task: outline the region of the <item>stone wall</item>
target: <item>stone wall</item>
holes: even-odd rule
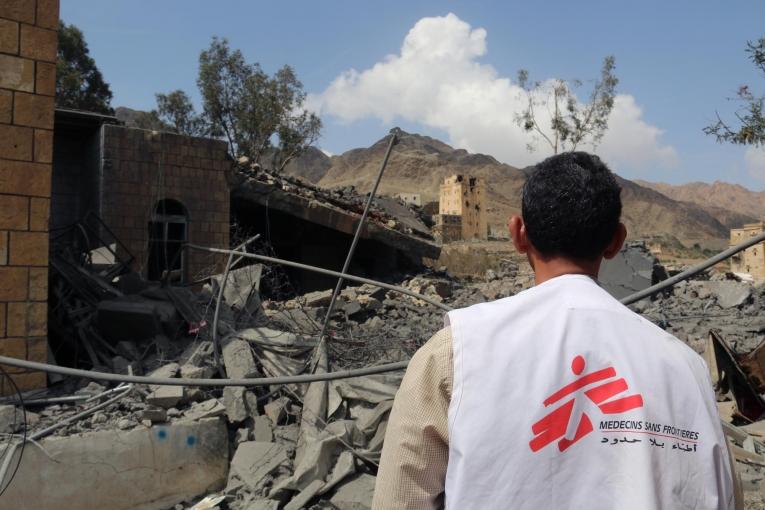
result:
[[[155,132],[114,125],[102,125],[103,145],[101,167],[101,215],[105,223],[136,258],[135,269],[146,275],[149,255],[148,225],[155,207],[160,200],[171,199],[182,203],[188,213],[188,240],[196,244],[228,249],[230,224],[229,209],[229,191],[226,176],[230,163],[226,158],[226,143],[218,140]],[[227,256],[207,254],[197,251],[188,251],[188,263],[187,280],[192,281],[204,275],[222,270]]]
[[[48,225],[50,201],[55,82],[55,65],[57,49],[58,0],[1,0],[0,5],[0,355],[42,362],[47,361],[47,297]],[[5,367],[21,390],[45,387],[46,374]],[[9,394],[14,390],[6,377],[0,377],[0,393]]]
[[[756,280],[765,280],[765,243],[759,243],[732,257],[731,262],[731,269],[733,272],[750,274]],[[730,245],[733,246],[762,233],[765,229],[765,223],[759,222],[760,223],[746,224],[743,228],[731,230]]]

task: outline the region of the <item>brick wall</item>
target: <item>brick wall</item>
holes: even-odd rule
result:
[[[155,132],[113,125],[103,125],[102,130],[103,144],[101,190],[101,215],[106,224],[137,259],[135,268],[145,275],[148,258],[148,225],[153,210],[159,200],[172,199],[181,202],[188,211],[188,240],[196,244],[228,248],[230,227],[229,208],[230,201],[226,173],[231,163],[226,159],[226,143],[218,140]],[[188,278],[193,281],[200,276],[220,271],[225,265],[226,256],[206,254],[198,251],[188,251]]]
[[[58,0],[1,0],[0,5],[0,355],[45,362],[47,358],[47,299],[48,223],[50,200],[56,54],[57,50]],[[45,386],[46,374],[5,367],[22,391]],[[6,378],[0,377],[0,393],[8,394],[13,390]]]

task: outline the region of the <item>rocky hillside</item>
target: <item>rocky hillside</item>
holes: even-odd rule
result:
[[[523,170],[502,163],[487,155],[469,153],[463,149],[456,149],[436,139],[421,135],[404,133],[394,149],[380,187],[381,194],[393,194],[401,192],[421,192],[424,201],[438,200],[439,186],[445,177],[456,173],[486,178],[490,202],[488,207],[489,223],[503,229],[508,216],[520,210],[520,191],[526,176]],[[623,187],[624,219],[633,237],[673,236],[685,242],[709,239],[728,239],[727,219],[737,213],[727,210],[713,211],[693,203],[675,200],[651,188],[620,178],[620,182]],[[372,186],[389,140],[387,136],[367,148],[352,149],[340,155],[329,157],[316,150],[309,154],[311,165],[299,160],[288,169],[289,173],[324,187],[332,187],[352,185],[361,191],[368,191]]]
[[[765,218],[765,192],[756,192],[739,185],[718,181],[711,183],[696,182],[680,185],[675,185],[637,180],[635,182],[641,185],[655,190],[675,200],[692,203],[697,205],[717,216],[721,222],[732,227],[739,226],[744,223],[756,221]]]

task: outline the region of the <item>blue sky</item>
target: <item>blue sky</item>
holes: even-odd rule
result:
[[[598,150],[625,177],[674,183],[721,180],[738,183],[757,190],[765,189],[765,151],[718,144],[700,130],[714,119],[715,110],[730,119],[736,105],[726,100],[744,83],[758,93],[765,93],[765,79],[745,57],[745,41],[765,37],[765,3],[760,0],[744,0],[733,3],[715,1],[633,2],[570,2],[359,2],[145,1],[61,0],[61,18],[83,29],[92,54],[114,92],[113,105],[144,109],[154,108],[154,93],[183,88],[196,99],[197,56],[213,35],[224,36],[252,62],[259,62],[269,73],[286,63],[294,67],[326,124],[319,146],[333,153],[371,144],[397,125],[521,166],[546,155],[543,145],[529,155],[510,117],[518,103],[504,97],[513,93],[517,69],[526,67],[534,78],[596,78],[604,55],[615,54],[621,97],[612,130]]]

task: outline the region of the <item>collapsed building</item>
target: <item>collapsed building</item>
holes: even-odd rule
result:
[[[439,249],[416,211],[395,200],[376,199],[349,272],[394,281],[413,294],[406,296],[368,284],[346,286],[330,310],[335,277],[306,275],[273,263],[248,265],[247,250],[340,269],[367,198],[351,189],[328,191],[262,171],[234,171],[221,141],[132,129],[119,125],[113,117],[69,110],[54,111],[55,32],[58,22],[56,0],[15,0],[0,5],[0,219],[0,355],[28,361],[60,361],[71,350],[70,362],[100,373],[148,375],[165,381],[184,378],[184,384],[110,384],[92,381],[93,371],[77,377],[52,374],[49,389],[43,372],[6,367],[0,379],[5,398],[0,404],[0,499],[12,508],[229,509],[369,508],[388,417],[401,377],[401,371],[333,381],[220,387],[199,386],[194,379],[294,376],[314,365],[318,372],[404,361],[442,324],[443,307],[457,307],[510,296],[534,284],[531,269],[522,261],[504,260],[482,278],[457,280],[444,271],[423,270],[422,258],[438,258]],[[714,361],[713,376],[736,459],[751,496],[765,477],[762,387],[764,289],[714,271],[631,306]],[[663,278],[660,267],[643,248],[627,247],[623,258],[605,267],[601,277],[615,295],[627,295]],[[454,178],[451,196],[475,211],[486,191],[478,181]],[[459,238],[479,238],[487,231],[479,216],[459,224]],[[285,277],[295,283],[288,300],[265,292]],[[67,337],[66,349],[49,349],[47,336]],[[213,250],[239,246],[238,257]],[[326,343],[317,339],[327,318]],[[241,242],[259,236],[257,248]]]
[[[50,224],[54,243],[72,243],[71,236],[81,234],[81,228],[66,232],[72,225],[83,224],[96,238],[90,240],[93,250],[113,246],[117,258],[129,260],[129,267],[147,279],[157,281],[167,272],[172,273],[176,282],[185,283],[221,270],[223,257],[183,251],[181,247],[187,242],[222,248],[229,247],[229,196],[227,175],[231,167],[226,143],[219,140],[136,129],[118,125],[115,117],[58,108],[55,112]]]
[[[366,197],[359,194],[349,187],[336,190],[324,190],[293,178],[260,172],[242,175],[230,194],[235,227],[247,233],[261,233],[281,257],[334,270],[340,270],[360,218]],[[362,229],[359,243],[350,268],[351,273],[385,280],[423,267],[423,258],[438,259],[440,250],[428,228],[413,210],[395,200],[376,197],[369,222]],[[288,270],[291,280],[302,291],[322,290],[334,285],[335,278],[298,271]]]

